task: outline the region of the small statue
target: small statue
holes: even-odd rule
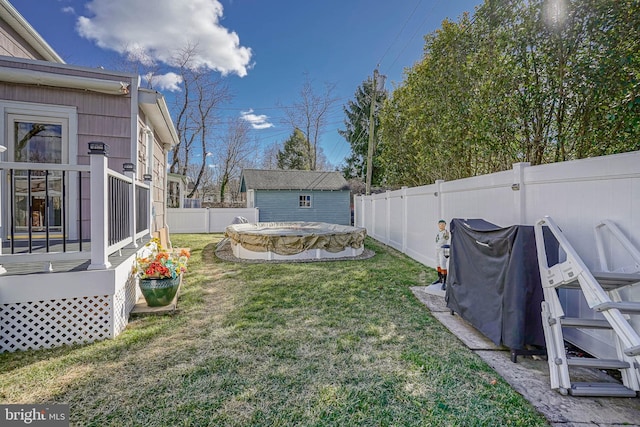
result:
[[[434,281],[432,284],[442,283],[441,289],[446,290],[447,269],[447,265],[449,253],[450,234],[448,230],[446,230],[446,221],[442,219],[438,221],[438,232],[435,239],[438,280]]]

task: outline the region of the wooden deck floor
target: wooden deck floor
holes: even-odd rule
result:
[[[6,271],[3,276],[11,275],[50,274],[60,272],[85,271],[90,264],[90,243],[84,243],[83,249],[86,253],[86,259],[71,260],[65,261],[52,261],[51,264],[52,271],[49,270],[50,265],[48,261],[42,262],[10,263],[2,264]],[[141,246],[137,247],[126,247],[108,257],[110,263],[115,267],[127,260],[137,252]],[[56,245],[50,247],[50,252],[62,251],[62,247]],[[68,245],[66,250],[70,250],[70,245]],[[40,251],[36,253],[44,253]]]

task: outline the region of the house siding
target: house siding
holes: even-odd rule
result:
[[[70,163],[88,164],[88,141],[103,141],[109,146],[109,167],[118,171],[122,170],[121,163],[129,161],[131,154],[131,97],[127,95],[116,96],[81,90],[0,82],[0,99],[8,101],[16,101],[37,104],[41,106],[51,105],[75,107],[77,111],[78,127],[77,138],[78,142],[77,159],[70,159]],[[0,61],[0,66],[7,64]],[[3,140],[7,135],[2,135]]]
[[[88,142],[101,141],[108,145],[107,167],[114,171],[122,172],[124,162],[140,161],[146,167],[137,170],[139,181],[149,164],[153,165],[155,178],[151,188],[155,203],[152,210],[160,212],[152,222],[153,231],[164,226],[166,161],[166,150],[177,138],[163,98],[157,97],[157,105],[142,103],[137,75],[133,74],[67,65],[13,9],[7,1],[0,0],[0,68],[6,81],[0,81],[0,142],[6,146],[13,146],[12,128],[8,125],[14,116],[49,117],[66,124],[68,155],[63,161],[71,164],[92,165],[89,172],[70,172],[67,176],[70,191],[64,198],[72,213],[67,219],[72,231],[82,221],[82,239],[91,241],[91,252],[85,247],[79,250],[62,248],[62,252],[24,254],[3,253],[3,263],[10,266],[0,276],[0,293],[3,297],[0,306],[0,352],[54,347],[65,344],[77,344],[115,337],[126,327],[129,314],[140,296],[132,268],[138,248],[130,243],[138,237],[126,230],[118,230],[115,244],[102,233],[102,225],[91,230],[90,222],[112,224],[126,214],[132,219],[136,213],[128,203],[120,203],[129,196],[121,191],[109,191],[109,202],[120,211],[115,219],[101,201],[102,191],[97,184],[110,180],[101,172],[105,157],[88,155]],[[148,151],[138,152],[139,128],[157,126],[162,143],[155,140]],[[4,200],[2,224],[7,228],[11,214],[8,201],[13,183],[5,179],[1,189]],[[45,256],[52,256],[51,272],[44,281],[32,266],[40,265]],[[149,111],[152,117],[140,122],[142,110]],[[6,160],[14,158],[9,151],[0,157]],[[29,227],[29,250],[33,233]],[[49,252],[49,233],[45,252]],[[1,177],[7,177],[7,170],[3,170]],[[135,231],[146,232],[145,226]],[[157,112],[163,117],[156,121]],[[106,90],[109,94],[95,92]],[[80,203],[79,213],[75,203]]]
[[[77,123],[77,142],[75,158],[69,158],[70,164],[89,164],[88,145],[89,141],[100,141],[108,144],[108,167],[121,173],[123,163],[130,161],[132,148],[131,125],[131,95],[111,95],[74,89],[35,85],[26,85],[0,81],[0,101],[18,102],[33,104],[34,108],[46,110],[48,105],[70,107],[76,109]],[[35,69],[39,71],[57,72],[66,75],[77,75],[85,77],[113,79],[126,81],[126,76],[116,76],[106,73],[94,73],[89,70],[72,70],[68,73],[56,67],[33,62],[30,67],[25,63],[0,60],[0,66],[18,68]],[[88,176],[82,179],[82,198],[79,202],[83,217],[82,222],[83,238],[89,238],[90,228],[90,197]],[[1,138],[3,145],[7,144],[5,133]]]
[[[12,28],[4,21],[0,19],[0,55],[30,59],[44,59]]]
[[[259,222],[285,222],[294,221],[323,222],[344,225],[350,225],[350,191],[287,190],[255,190],[255,206],[259,208]],[[311,207],[305,208],[299,206],[299,195],[311,195]]]

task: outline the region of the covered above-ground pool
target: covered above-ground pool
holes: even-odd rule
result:
[[[263,223],[252,223],[232,224],[226,227],[225,235],[229,240],[235,257],[243,259],[260,259],[269,260],[338,258],[359,256],[364,250],[364,241],[367,230],[363,228],[318,222],[265,222]]]

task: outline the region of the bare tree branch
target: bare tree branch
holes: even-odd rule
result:
[[[307,151],[310,170],[318,170],[319,138],[326,123],[331,106],[337,102],[337,98],[332,95],[335,88],[335,84],[325,84],[325,90],[321,95],[315,92],[309,76],[305,72],[305,80],[299,94],[300,100],[292,105],[282,107],[286,117],[286,123],[292,127],[292,129],[299,128],[303,133],[307,141]]]

